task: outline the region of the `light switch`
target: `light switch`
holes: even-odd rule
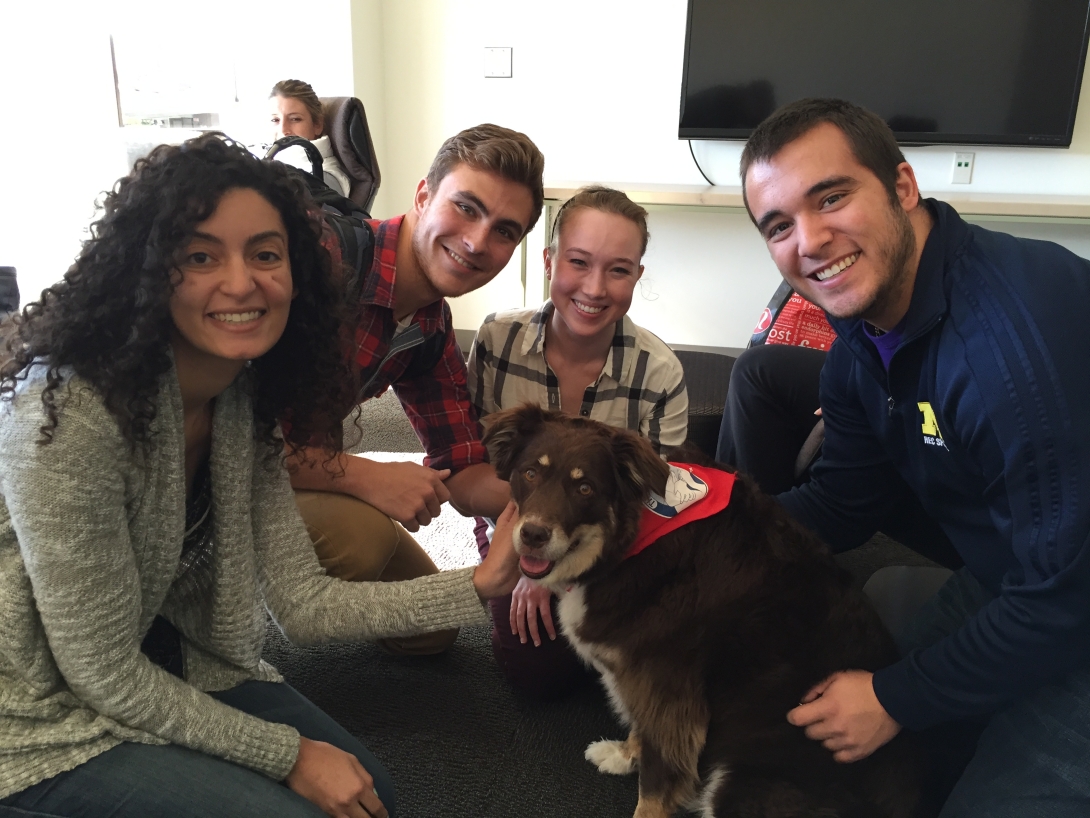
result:
[[[512,78],[512,47],[485,47],[484,74],[485,78]]]

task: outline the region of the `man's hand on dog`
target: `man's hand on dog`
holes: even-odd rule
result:
[[[539,614],[551,641],[556,639],[556,632],[552,617],[551,606],[552,591],[522,576],[519,580],[512,594],[512,600],[510,608],[510,618],[511,632],[518,635],[522,644],[526,644],[528,636],[533,641],[534,645],[540,647],[541,641],[538,623]]]
[[[518,515],[518,509],[514,501],[509,501],[503,512],[496,521],[495,529],[489,550],[481,564],[476,567],[473,574],[473,583],[479,597],[483,600],[504,596],[511,592],[521,576],[518,556],[514,549],[513,534]]]
[[[819,741],[832,752],[835,760],[843,763],[854,762],[865,758],[896,736],[902,727],[884,710],[874,693],[871,672],[854,670],[837,672],[811,689],[799,705],[788,713],[787,718],[792,725],[804,727],[807,737]]]

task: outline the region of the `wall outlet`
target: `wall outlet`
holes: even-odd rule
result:
[[[488,78],[512,78],[512,47],[485,47],[484,76]]]
[[[972,152],[956,152],[954,155],[954,160],[951,177],[951,183],[960,184],[971,184],[975,154]]]

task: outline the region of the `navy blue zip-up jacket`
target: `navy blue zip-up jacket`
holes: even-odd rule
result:
[[[839,336],[822,370],[821,396],[826,438],[810,483],[778,497],[785,507],[839,552],[866,541],[886,513],[912,491],[943,528],[973,574],[996,597],[958,632],[874,674],[873,687],[882,706],[901,725],[916,730],[950,719],[989,713],[1090,660],[1090,357],[1086,338],[1090,324],[1090,263],[1053,243],[1020,239],[965,223],[948,204],[927,200],[935,221],[923,251],[901,342],[886,373],[874,344],[865,337],[861,321],[830,321]]]

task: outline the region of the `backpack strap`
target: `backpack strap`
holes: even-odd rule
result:
[[[382,361],[375,367],[371,376],[357,391],[357,403],[368,399],[368,391],[386,363],[395,355],[410,349],[415,349],[412,358],[398,380],[410,379],[431,373],[441,360],[446,344],[446,333],[438,333],[425,337],[420,325],[414,322],[406,330],[395,337]]]
[[[783,308],[794,293],[792,287],[784,280],[779,285],[762,314],[747,346],[751,347],[765,343],[779,315]]]
[[[399,334],[393,339],[387,352],[383,359],[373,370],[371,377],[361,385],[357,393],[357,401],[364,401],[367,397],[368,389],[381,372],[383,367],[392,357],[401,352],[424,344],[425,340],[421,326],[414,322],[403,332]],[[414,354],[414,364],[416,356]]]
[[[374,232],[369,224],[354,214],[348,215],[341,212],[335,207],[324,203],[322,209],[325,222],[334,235],[340,247],[342,268],[345,279],[342,284],[347,304],[354,305],[359,303],[365,280],[373,265],[375,246]]]
[[[288,147],[297,145],[303,148],[312,166],[312,175],[324,183],[323,167],[324,163],[321,153],[311,141],[295,135],[289,135],[280,138],[273,143],[265,154],[264,159],[272,159],[282,150]]]
[[[446,346],[447,335],[443,333],[437,333],[423,340],[414,353],[413,359],[401,377],[412,378],[431,373],[441,360]]]

